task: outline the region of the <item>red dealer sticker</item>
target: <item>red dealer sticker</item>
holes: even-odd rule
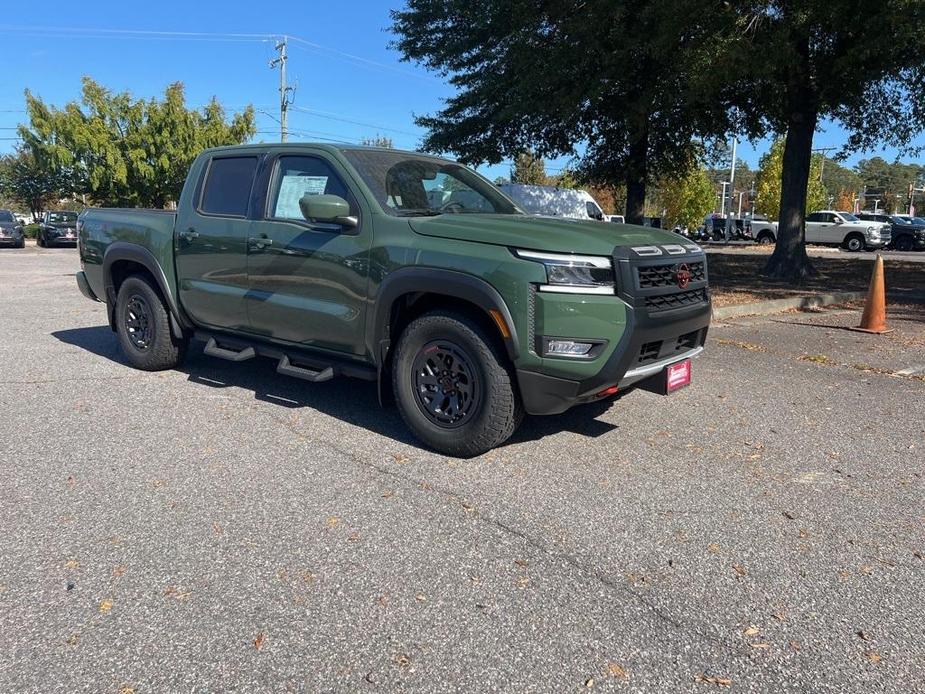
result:
[[[666,380],[667,392],[669,393],[689,385],[691,381],[691,360],[689,359],[670,365],[666,367]]]

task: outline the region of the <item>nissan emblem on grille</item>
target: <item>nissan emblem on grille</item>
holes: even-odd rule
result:
[[[691,272],[689,266],[685,263],[681,263],[676,266],[675,273],[675,277],[678,287],[683,290],[689,286],[691,279]]]

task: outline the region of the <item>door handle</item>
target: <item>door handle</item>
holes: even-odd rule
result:
[[[251,237],[249,240],[250,244],[254,249],[258,250],[262,250],[269,246],[273,245],[273,240],[265,237]]]
[[[180,238],[188,242],[189,242],[199,237],[200,234],[193,228],[191,227],[186,230],[179,233]]]

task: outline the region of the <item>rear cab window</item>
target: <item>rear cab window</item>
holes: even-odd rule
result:
[[[224,216],[244,218],[247,214],[253,183],[258,161],[257,156],[240,156],[236,157],[214,157],[209,164],[200,199],[199,211],[204,215]]]

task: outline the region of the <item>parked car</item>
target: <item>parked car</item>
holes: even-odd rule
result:
[[[756,214],[750,216],[745,223],[745,235],[762,245],[775,244],[778,232],[778,223],[770,220],[764,215]]]
[[[603,221],[605,216],[601,207],[590,194],[583,190],[536,185],[514,184],[506,183],[498,186],[503,193],[529,214],[586,220],[590,219]]]
[[[491,182],[455,162],[423,154],[345,145],[296,143],[284,145],[248,145],[207,150],[197,157],[187,177],[176,211],[88,209],[80,217],[78,287],[87,298],[103,301],[126,361],[139,369],[156,370],[178,366],[192,336],[206,341],[205,353],[238,362],[261,356],[276,359],[278,372],[316,383],[345,375],[377,382],[384,401],[391,391],[407,426],[426,444],[446,454],[474,456],[506,441],[525,413],[553,416],[581,403],[600,400],[643,383],[667,393],[690,382],[691,360],[702,352],[711,314],[705,255],[700,247],[669,232],[640,227],[526,215]],[[438,209],[429,205],[434,190],[452,193]]]
[[[713,241],[722,241],[726,240],[726,217],[718,214],[711,214],[706,216],[704,223],[704,229]],[[732,218],[730,228],[730,239],[735,240],[742,240],[747,238],[745,230],[745,225],[744,220],[737,218]]]
[[[625,224],[625,215],[610,215],[607,217],[607,221],[614,223]]]
[[[890,225],[878,222],[864,222],[850,212],[827,210],[821,210],[807,215],[805,222],[805,237],[807,243],[836,246],[840,246],[852,252],[882,248],[888,245],[891,240]]]
[[[37,238],[37,244],[42,247],[48,247],[64,245],[76,245],[77,241],[76,229],[78,214],[72,211],[46,211],[40,223]]]
[[[925,224],[915,224],[911,218],[907,218],[897,215],[890,215],[883,213],[861,212],[856,216],[863,221],[884,223],[891,226],[891,240],[890,247],[900,251],[925,250]]]
[[[25,244],[23,225],[18,221],[10,210],[0,209],[0,246],[5,246],[17,248],[24,248]]]
[[[925,226],[925,217],[909,215],[907,214],[898,214],[893,216],[904,220],[916,225]]]

